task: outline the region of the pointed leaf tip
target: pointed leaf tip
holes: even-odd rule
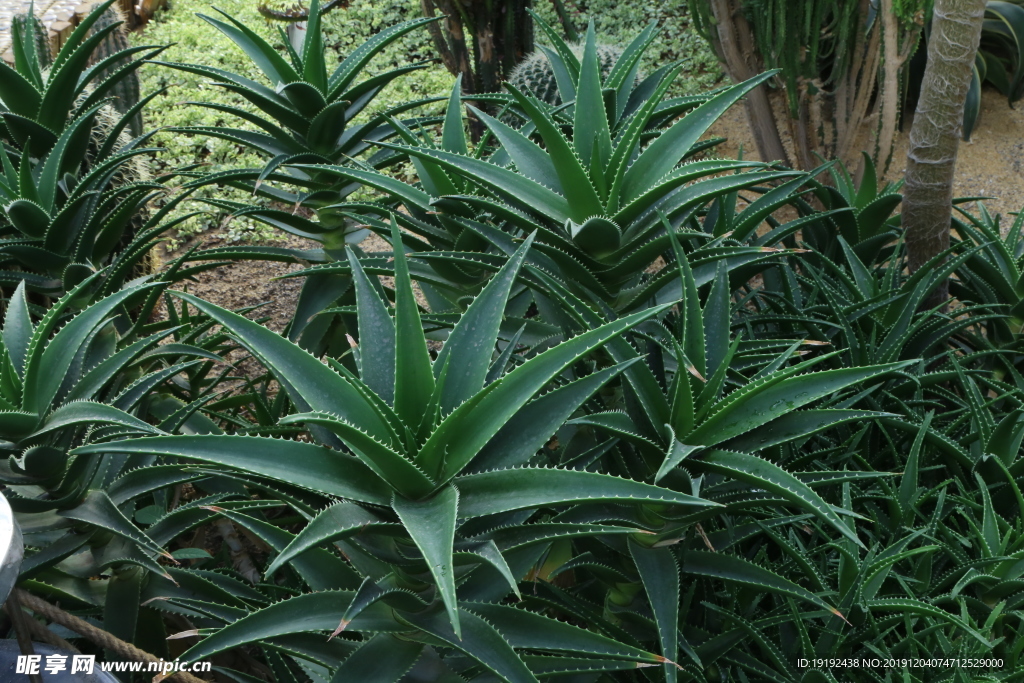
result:
[[[337,627],[328,638],[328,642],[329,641],[339,634],[343,632],[351,622],[348,620],[342,619]]]
[[[181,639],[189,637],[198,637],[200,634],[197,629],[190,629],[167,636],[166,640],[172,640]]]
[[[677,663],[663,656],[659,655],[655,655],[655,656],[661,664],[669,664],[676,667],[678,669],[682,671],[683,667]]]
[[[833,607],[829,606],[828,610],[841,619],[848,625],[852,627],[852,623],[848,621],[842,613],[837,609]]]

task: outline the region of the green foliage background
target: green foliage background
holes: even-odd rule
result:
[[[641,62],[643,72],[648,73],[665,64],[679,60],[683,62],[684,69],[670,91],[670,96],[679,96],[708,90],[718,84],[722,76],[717,60],[707,43],[692,29],[687,0],[667,0],[663,2],[645,2],[641,0],[581,0],[575,3],[565,3],[575,7],[576,29],[582,35],[587,19],[593,17],[597,34],[608,44],[625,45],[653,20],[661,30]],[[558,19],[550,2],[537,2],[535,9],[551,25],[558,26]]]
[[[259,80],[259,72],[245,55],[219,31],[197,17],[197,13],[216,16],[208,0],[177,0],[170,9],[159,13],[143,32],[132,33],[133,44],[172,44],[162,57],[165,61],[207,64]],[[225,125],[227,118],[215,111],[186,102],[192,100],[247,106],[241,98],[206,84],[204,77],[176,70],[154,68],[143,70],[141,75],[143,96],[165,87],[168,91],[151,105],[147,126],[153,127]],[[328,13],[324,18],[326,45],[336,55],[346,55],[381,29],[418,16],[418,3],[414,1],[377,2],[354,0],[349,7]],[[192,163],[209,163],[209,170],[262,165],[257,155],[244,152],[241,147],[225,140],[160,132],[154,140],[164,151],[157,164],[166,170]],[[454,80],[438,63],[432,68],[401,78],[380,96],[378,106],[384,108],[412,99],[447,94]],[[434,59],[433,47],[426,31],[416,31],[402,38],[373,61],[367,70],[367,74],[378,74],[395,66]],[[278,48],[284,48],[278,31],[285,25],[264,20],[251,0],[221,0],[215,7],[247,24]],[[227,236],[233,240],[248,239],[265,240],[278,238],[279,233],[253,221],[238,218],[227,227]],[[184,237],[218,226],[220,216],[199,216],[186,222],[179,230]],[[197,197],[214,195],[244,201],[248,196],[238,191],[219,190],[200,193]],[[231,125],[245,126],[231,120]],[[328,61],[333,67],[336,57]]]
[[[705,42],[692,30],[685,0],[657,3],[596,0],[576,3],[577,30],[585,29],[586,17],[594,16],[597,30],[606,42],[625,44],[653,20],[662,29],[642,61],[642,71],[648,73],[669,62],[682,59],[685,65],[670,94],[677,97],[713,88],[722,78],[716,59]],[[253,0],[219,0],[211,6],[210,0],[176,0],[168,10],[159,12],[143,31],[130,34],[132,45],[171,44],[160,59],[172,62],[203,63],[259,80],[258,68],[226,37],[195,14],[215,15],[214,6],[246,24],[280,49],[284,49],[278,31],[285,26],[262,18]],[[140,71],[142,95],[168,88],[149,108],[147,127],[226,125],[224,114],[186,102],[192,100],[246,106],[241,98],[205,83],[204,77],[176,70],[152,68]],[[328,12],[324,18],[325,41],[329,51],[342,57],[384,28],[421,15],[417,0],[353,0],[347,7]],[[153,141],[165,151],[158,158],[157,167],[164,170],[195,163],[209,164],[208,171],[262,165],[257,156],[226,140],[159,132]],[[430,68],[404,76],[377,97],[375,111],[416,98],[448,95],[455,80],[438,61]],[[369,76],[406,64],[437,59],[427,31],[414,31],[390,46],[368,66]],[[225,225],[228,240],[278,240],[280,233],[252,220],[238,218]],[[185,222],[177,230],[182,239],[216,227],[224,220],[222,215],[200,215]],[[210,196],[246,201],[247,195],[237,190],[205,188],[195,198]],[[559,25],[551,3],[538,3],[537,11],[552,25]],[[188,202],[180,211],[195,210],[194,202]],[[245,127],[244,122],[232,121],[230,125]]]

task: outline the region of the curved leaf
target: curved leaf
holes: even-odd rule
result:
[[[464,519],[516,510],[584,502],[638,501],[701,507],[716,507],[717,503],[645,483],[587,471],[539,468],[519,468],[464,475],[454,480],[461,494],[459,513]]]

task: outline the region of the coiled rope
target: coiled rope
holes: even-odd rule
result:
[[[157,663],[163,660],[134,646],[91,624],[21,589],[13,588],[12,594],[18,604],[27,608],[37,614],[78,634],[127,660],[148,663]],[[154,683],[168,679],[183,683],[209,683],[189,673],[180,671],[168,675],[158,674],[152,679]],[[47,630],[50,636],[43,636],[40,640],[47,640],[48,644],[72,649],[69,644]],[[39,632],[34,630],[33,636]]]

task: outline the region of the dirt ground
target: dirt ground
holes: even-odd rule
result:
[[[986,205],[992,213],[1002,213],[1004,228],[1014,220],[1010,213],[1020,211],[1024,205],[1024,108],[1011,109],[1004,98],[994,90],[986,89],[983,94],[982,115],[971,142],[960,145],[956,176],[955,196],[990,196]],[[272,262],[252,261],[234,263],[197,275],[196,282],[188,283],[188,290],[196,295],[231,309],[265,303],[259,314],[271,317],[269,326],[279,332],[289,319],[302,283],[302,278],[276,280],[271,278],[303,268],[302,266]],[[735,106],[722,117],[711,130],[711,134],[728,138],[719,148],[719,155],[733,159],[742,145],[744,158],[756,158],[756,151],[742,106]],[[893,161],[886,177],[890,182],[900,178],[905,168],[907,135],[911,124],[908,120],[897,140]],[[277,241],[270,244],[295,248],[315,248],[316,244],[298,237],[289,237],[285,242]],[[200,237],[205,247],[227,246],[222,235],[211,233]],[[385,250],[388,246],[376,236],[362,246],[369,251]]]
[[[1024,208],[1024,107],[1010,108],[1005,97],[992,88],[983,89],[981,117],[970,142],[959,144],[954,197],[981,196],[993,198],[984,202],[991,213],[1002,213],[1004,228],[1013,222],[1013,214]],[[724,158],[736,158],[742,145],[744,158],[757,159],[756,147],[748,126],[743,105],[737,105],[728,110],[711,129],[711,133],[728,139],[718,147],[718,153]],[[899,180],[905,171],[909,129],[913,118],[908,118],[897,138],[893,158],[885,178],[889,181]],[[781,131],[784,143],[788,144],[787,131]],[[866,139],[865,149],[872,147]]]
[[[287,273],[303,269],[302,265],[267,261],[238,261],[196,275],[192,281],[182,283],[175,289],[185,289],[192,294],[226,308],[233,309],[261,304],[260,308],[248,317],[269,317],[268,327],[280,332],[290,319],[302,286],[303,278],[273,279]],[[204,248],[232,246],[220,233],[212,232],[201,235],[176,251],[160,253],[159,257],[162,263],[172,259],[198,241]],[[316,248],[318,244],[302,238],[289,236],[286,240],[265,243],[272,246],[306,249]]]

